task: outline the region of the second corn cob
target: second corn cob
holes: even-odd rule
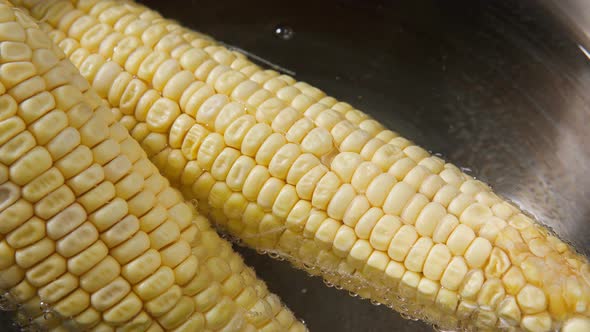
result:
[[[201,209],[220,225],[252,246],[277,251],[333,282],[442,326],[487,329],[515,327],[529,331],[546,331],[562,328],[567,331],[583,331],[590,325],[590,271],[587,261],[513,206],[494,195],[486,185],[463,174],[455,167],[400,138],[390,145],[324,107],[312,105],[302,114],[256,82],[225,66],[202,60],[198,47],[184,43],[168,44],[174,31],[134,28],[156,23],[151,12],[139,6],[125,3],[85,1],[76,3],[83,11],[77,10],[65,2],[53,2],[32,7],[32,13],[57,29],[52,35],[103,97],[120,110],[119,116],[152,159],[172,181],[182,186],[186,195],[199,199]],[[101,13],[118,11],[123,14],[115,19]]]
[[[2,0],[0,8],[0,289],[7,292],[8,299],[21,305],[21,311],[38,326],[54,330],[133,331],[266,331],[305,330],[302,326],[242,261],[227,242],[218,237],[205,218],[194,214],[193,210],[159,173],[124,127],[115,122],[112,111],[105,106],[63,54],[25,13],[14,9]]]

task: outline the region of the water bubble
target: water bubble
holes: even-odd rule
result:
[[[301,291],[302,294],[306,294],[308,290],[306,289],[308,288],[302,288]]]
[[[274,29],[273,31],[275,35],[276,36],[284,40],[289,40],[294,37],[294,32],[292,28],[286,25],[277,25]]]
[[[381,303],[375,300],[370,300],[370,303],[375,306],[380,306],[381,304]]]
[[[349,294],[351,297],[356,297],[359,295],[357,293],[350,291]]]
[[[344,288],[340,285],[334,285],[334,288],[338,290],[342,290]]]
[[[6,292],[4,294],[0,295],[0,310],[3,311],[13,311],[17,309],[17,304],[10,293]]]
[[[411,316],[408,314],[404,312],[401,312],[400,315],[402,319],[409,320],[411,319]]]
[[[46,320],[50,320],[54,318],[55,316],[53,312],[49,311],[45,311],[43,314],[43,318]]]
[[[324,279],[323,281],[326,286],[330,288],[334,286],[332,283]]]
[[[271,257],[273,259],[279,259],[280,256],[279,253],[275,252],[270,252],[268,253],[269,257]]]

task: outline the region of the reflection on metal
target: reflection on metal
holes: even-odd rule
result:
[[[579,45],[578,46],[580,49],[589,60],[590,58],[590,54],[586,48],[584,47],[585,46]]]

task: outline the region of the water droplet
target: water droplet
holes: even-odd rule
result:
[[[313,265],[312,265],[308,263],[303,263],[303,265],[304,269],[311,270],[313,269]]]
[[[43,314],[44,319],[46,320],[50,320],[54,318],[56,316],[52,313],[54,312],[49,311],[45,311]]]
[[[353,292],[349,292],[349,295],[352,297],[356,297],[359,295],[357,293]]]
[[[274,32],[275,36],[284,40],[289,40],[293,38],[294,34],[294,32],[292,28],[288,26],[284,25],[279,25],[274,28]]]
[[[338,290],[342,290],[344,288],[340,285],[334,285],[334,288]]]
[[[411,316],[408,314],[404,312],[401,312],[400,315],[402,319],[409,320],[411,319]]]
[[[324,279],[323,281],[326,286],[330,288],[334,286],[332,283]]]
[[[265,255],[267,252],[266,250],[258,249],[257,248],[257,253],[261,255]]]
[[[274,259],[278,259],[280,257],[279,253],[275,252],[270,252],[268,253],[269,257],[270,257]]]
[[[301,291],[302,294],[306,294],[308,290],[306,289],[308,288],[302,288]]]
[[[380,306],[381,304],[381,303],[375,300],[370,300],[371,304],[375,306]]]
[[[17,309],[17,304],[10,293],[6,292],[4,294],[0,295],[0,310],[3,311],[13,311]]]

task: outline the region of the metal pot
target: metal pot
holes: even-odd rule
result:
[[[590,55],[582,45],[588,41],[582,9],[589,10],[583,1],[544,1],[540,3],[478,0],[444,1],[429,0],[407,1],[300,0],[296,1],[159,1],[145,0],[145,4],[182,23],[257,56],[295,74],[296,78],[310,83],[368,113],[386,125],[459,166],[493,186],[497,193],[512,200],[585,254],[590,254],[590,103]],[[246,260],[299,317],[305,320],[312,331],[428,331],[432,328],[420,322],[406,321],[390,309],[353,298],[345,292],[325,287],[320,278],[312,278],[290,266],[241,248]]]

